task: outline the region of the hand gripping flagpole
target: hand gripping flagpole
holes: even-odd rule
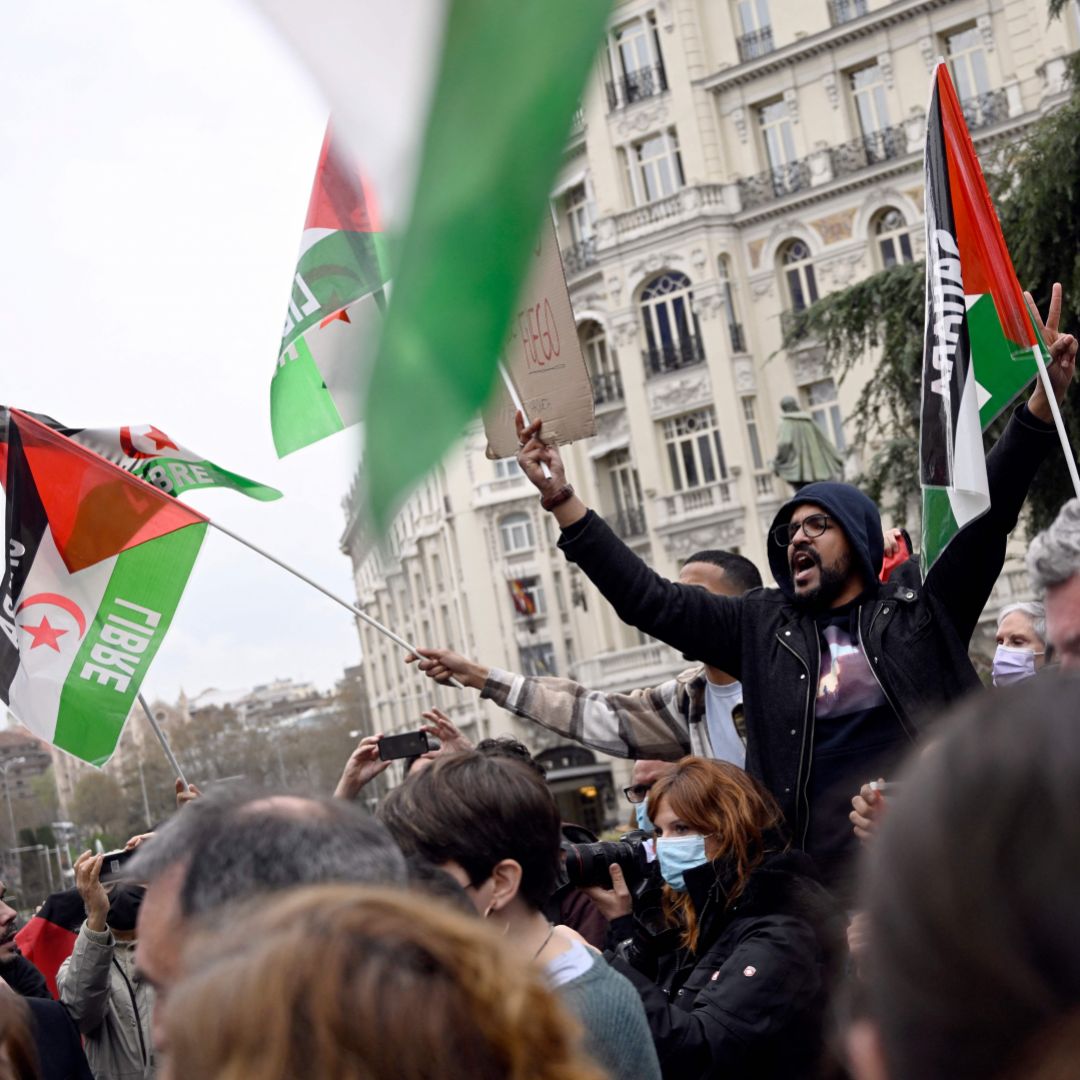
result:
[[[512,379],[504,363],[500,361],[498,366],[500,373],[516,410],[521,412],[524,423],[527,427],[530,422],[522,400]],[[547,479],[551,479],[552,475],[546,462],[540,461],[543,476]]]
[[[1068,438],[1060,411],[1055,392],[1042,356],[1042,350],[1040,345],[1037,341],[1032,349],[1038,368],[1039,373],[1059,436],[1074,489],[1075,495],[1080,499],[1080,477],[1078,473],[1074,452]]]
[[[275,556],[217,522],[207,518],[208,524],[279,566],[348,610],[354,615],[388,638],[403,649],[419,657],[421,655],[418,648],[354,605]],[[460,689],[464,689],[463,685],[454,678],[450,678],[450,684]]]
[[[140,691],[138,695],[138,700],[151,727],[158,739],[165,755],[174,773],[181,781],[186,791],[190,787],[165,735],[156,720],[151,709],[144,696]]]

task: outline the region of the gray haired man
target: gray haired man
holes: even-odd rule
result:
[[[1048,643],[1053,646],[1055,656],[1064,670],[1080,670],[1080,499],[1073,498],[1064,505],[1052,525],[1036,536],[1029,547],[1027,564],[1034,588],[1045,595],[1046,629]]]

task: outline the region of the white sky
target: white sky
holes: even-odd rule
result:
[[[351,567],[337,547],[344,523],[340,502],[351,480],[357,443],[350,431],[278,461],[269,435],[269,386],[327,109],[309,77],[250,4],[241,0],[187,0],[165,4],[136,0],[9,4],[0,47],[0,317],[5,349],[2,402],[51,414],[66,425],[101,427],[151,422],[209,460],[285,491],[285,499],[265,505],[228,491],[195,492],[185,500],[352,600]],[[171,631],[143,687],[149,696],[173,700],[182,686],[191,695],[207,687],[242,688],[280,676],[309,679],[326,688],[359,658],[359,640],[347,611],[211,529]]]

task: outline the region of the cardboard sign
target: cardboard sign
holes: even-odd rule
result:
[[[591,380],[582,354],[553,222],[547,215],[533,254],[533,265],[521,295],[502,362],[505,373],[497,381],[484,416],[488,458],[514,457],[519,449],[515,425],[516,406],[505,379],[509,376],[529,422],[542,418],[544,440],[561,445],[596,434]]]

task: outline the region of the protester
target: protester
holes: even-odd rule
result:
[[[849,1040],[857,1080],[987,1080],[1034,1075],[1028,1068],[1059,1029],[1080,1013],[1080,936],[1076,932],[1075,898],[1080,891],[1080,784],[1080,682],[1050,676],[989,696],[980,696],[939,719],[934,751],[911,761],[867,861],[862,900],[870,918],[864,990],[871,1020],[855,1026]],[[1080,1054],[1064,1075],[1080,1074]]]
[[[52,1080],[44,1077],[41,1071],[32,1034],[32,1020],[28,1005],[28,1000],[15,993],[5,990],[0,992],[0,1080]]]
[[[155,1059],[151,1028],[155,991],[134,965],[137,915],[145,889],[140,885],[127,882],[112,883],[108,889],[99,881],[104,856],[83,851],[74,864],[76,886],[85,906],[86,918],[79,929],[71,955],[62,963],[57,978],[59,997],[83,1036],[87,1059],[97,1080],[123,1080],[153,1076]]]
[[[540,973],[520,963],[514,949],[477,920],[402,893],[343,885],[326,885],[292,891],[259,908],[226,918],[218,928],[194,938],[184,953],[189,972],[174,989],[166,1023],[170,1049],[168,1079],[213,1077],[223,1080],[293,1080],[300,1077],[369,1080],[601,1080],[604,1076],[580,1051],[580,1031],[545,987]]]
[[[1046,655],[1046,620],[1045,605],[1037,602],[1020,602],[1003,606],[998,616],[996,635],[996,650],[992,664],[992,681],[994,686],[1008,686],[1034,676],[1044,666]]]
[[[7,888],[5,883],[0,882],[0,979],[18,995],[28,998],[50,998],[51,996],[44,977],[34,965],[21,956],[15,939],[18,928],[18,912],[6,902]]]
[[[756,589],[741,597],[718,596],[659,578],[572,492],[557,448],[542,442],[540,420],[526,427],[519,414],[519,463],[561,525],[563,553],[582,568],[627,623],[743,680],[748,769],[778,800],[798,845],[819,860],[831,883],[846,886],[855,842],[846,818],[850,794],[868,776],[885,774],[917,736],[927,710],[980,684],[967,654],[969,640],[1002,567],[1006,543],[1038,465],[1058,445],[1046,394],[1040,381],[1028,403],[1020,405],[987,460],[991,509],[961,530],[930,569],[923,587],[877,581],[884,555],[879,512],[871,500],[851,485],[828,482],[809,484],[780,509],[769,531],[770,564],[779,589]],[[1060,401],[1075,374],[1076,340],[1059,334],[1052,343],[1051,381]]]
[[[417,853],[450,873],[463,885],[477,911],[502,933],[523,962],[538,967],[572,1014],[584,1024],[587,1050],[614,1080],[647,1080],[660,1075],[642,1006],[632,987],[584,944],[557,931],[542,911],[557,884],[562,822],[546,783],[524,763],[504,757],[465,752],[442,757],[390,793],[379,808],[383,820],[406,854]]]
[[[634,814],[634,827],[644,833],[652,833],[654,829],[653,824],[648,815],[647,801],[650,793],[657,780],[671,770],[672,763],[655,759],[637,759],[633,766],[630,785],[624,789],[624,795],[633,806]]]
[[[129,877],[148,885],[138,916],[136,963],[144,979],[154,987],[157,995],[153,1026],[153,1044],[162,1051],[164,1004],[177,975],[180,952],[194,920],[250,897],[303,884],[338,882],[402,885],[407,881],[404,857],[383,828],[354,805],[339,799],[294,796],[260,796],[233,788],[223,788],[200,797],[172,817],[138,852],[128,866]]]
[[[594,749],[617,757],[677,759],[691,752],[743,765],[745,758],[745,732],[742,724],[743,702],[742,686],[734,677],[717,668],[699,663],[659,686],[622,693],[595,692],[571,680],[544,676],[522,676],[477,664],[447,649],[421,649],[419,657],[409,653],[405,662],[417,661],[428,676],[444,684],[455,678],[516,715]],[[718,595],[738,596],[763,584],[754,563],[734,553],[709,549],[689,556],[680,572],[679,581]]]
[[[1065,503],[1052,525],[1036,536],[1029,546],[1027,564],[1032,583],[1037,592],[1045,597],[1046,641],[1053,647],[1055,659],[1064,670],[1080,670],[1080,499],[1074,498]]]
[[[805,854],[789,850],[781,831],[782,816],[776,802],[750,776],[729,764],[688,756],[653,783],[647,810],[656,828],[658,865],[665,883],[661,896],[645,896],[635,902],[634,918],[623,874],[612,871],[615,889],[591,892],[627,940],[616,951],[615,965],[634,982],[645,1006],[665,1077],[681,1080],[718,1076],[747,1076],[760,1080],[817,1076],[822,1048],[821,1032],[832,957],[839,933],[834,907]]]

